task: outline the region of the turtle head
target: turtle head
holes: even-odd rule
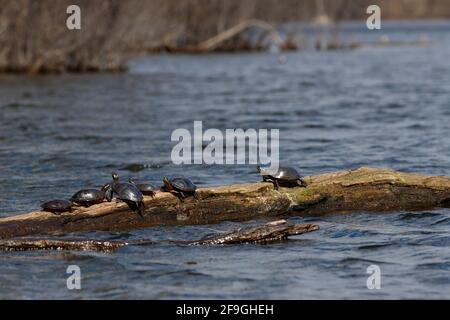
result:
[[[103,185],[101,189],[101,191],[106,192],[111,189],[111,185],[112,184],[108,183],[104,185]]]
[[[113,181],[117,183],[119,182],[119,177],[117,173],[115,172],[113,172],[112,175]]]
[[[167,177],[164,177],[163,180],[164,186],[169,190],[173,189],[172,188],[172,185],[170,181]]]
[[[101,189],[101,190],[104,194],[105,195],[105,199],[109,202],[111,202],[113,194],[112,187],[110,183],[106,183]]]
[[[303,179],[301,178],[297,180],[298,185],[302,187],[307,187],[308,185],[308,183]]]

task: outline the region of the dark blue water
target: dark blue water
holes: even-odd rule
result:
[[[43,200],[71,196],[78,188],[99,186],[110,179],[111,170],[116,170],[122,175],[158,181],[165,175],[183,173],[202,186],[258,181],[252,165],[208,166],[174,166],[170,159],[172,131],[178,128],[193,129],[193,120],[202,120],[205,128],[280,128],[280,156],[282,162],[296,166],[306,175],[367,165],[437,175],[450,175],[450,23],[428,24],[401,25],[383,30],[393,39],[410,39],[424,34],[436,42],[437,46],[376,48],[329,52],[304,51],[286,54],[287,64],[278,64],[276,55],[264,53],[255,54],[154,56],[133,62],[129,74],[99,75],[0,76],[0,217],[36,210]],[[144,247],[128,247],[111,254],[67,252],[0,253],[0,298],[254,298],[300,299],[312,298],[450,298],[450,210],[416,212],[332,214],[320,217],[294,218],[297,222],[316,222],[322,227],[320,231],[296,237],[289,241],[270,245],[244,245],[221,247],[185,247],[167,244]],[[152,228],[121,233],[90,233],[85,236],[116,239],[196,239],[211,232],[228,230],[263,220],[244,223],[226,222],[218,225]],[[69,291],[66,287],[66,267],[79,264],[82,272],[82,290]],[[381,290],[368,290],[366,269],[371,263],[381,267]],[[366,37],[369,33],[352,30],[348,36]]]

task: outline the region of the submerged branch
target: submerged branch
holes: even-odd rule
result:
[[[106,251],[104,252],[112,251],[124,246],[131,244],[123,241],[105,241],[89,239],[90,240],[73,239],[67,240],[69,239],[12,239],[8,240],[0,240],[0,250],[5,251],[17,251],[40,250],[68,250],[91,251]]]
[[[319,226],[314,224],[296,224],[290,223],[285,220],[278,220],[266,224],[262,226],[243,228],[225,234],[209,236],[200,240],[187,242],[186,244],[193,245],[203,245],[226,244],[255,243],[267,243],[276,241],[285,240],[292,235],[297,235],[314,231],[319,230]]]

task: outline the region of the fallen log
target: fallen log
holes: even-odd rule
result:
[[[60,215],[39,211],[4,218],[0,218],[0,239],[41,234],[62,234],[76,232],[102,230],[106,231],[131,229],[165,225],[210,224],[228,220],[241,221],[264,217],[269,218],[288,215],[315,215],[335,212],[417,210],[450,206],[450,177],[429,176],[363,167],[356,170],[339,171],[304,178],[309,184],[307,188],[281,188],[275,191],[271,183],[256,183],[204,188],[198,189],[198,200],[189,197],[183,203],[170,193],[158,192],[154,198],[145,197],[146,210],[143,218],[131,211],[125,203],[106,202],[87,208],[79,208],[70,213],[64,213]]]
[[[276,28],[267,22],[255,19],[251,19],[242,21],[232,27],[221,32],[214,36],[195,45],[180,46],[175,43],[171,43],[171,38],[173,38],[173,34],[168,35],[165,42],[165,50],[175,53],[180,52],[194,53],[195,54],[212,52],[218,49],[228,51],[232,48],[223,45],[225,42],[235,37],[251,28],[258,28],[264,31],[264,33],[269,35],[273,44],[281,50],[291,50],[296,49],[296,45],[293,43],[288,41],[284,41]],[[244,49],[248,50],[255,49],[262,49],[261,44],[252,45],[248,40],[239,45],[231,47],[235,50]]]
[[[280,48],[284,47],[283,46],[283,41],[281,37],[277,31],[273,26],[266,22],[261,20],[252,19],[243,21],[236,25],[203,42],[194,47],[191,48],[192,51],[197,52],[207,52],[212,51],[225,41],[230,39],[240,33],[252,27],[257,27],[262,29],[269,33],[271,36],[273,43]]]
[[[124,241],[118,240],[107,241],[88,239],[18,239],[0,240],[0,250],[5,251],[49,250],[69,250],[92,251],[99,251],[110,252],[125,246],[136,245],[149,245],[163,242],[181,245],[219,245],[252,243],[259,244],[285,240],[292,235],[297,235],[318,230],[320,226],[313,224],[294,224],[285,220],[277,220],[260,226],[256,226],[238,229],[230,232],[205,237],[199,240],[187,241],[175,241],[171,240],[158,242],[150,240]]]

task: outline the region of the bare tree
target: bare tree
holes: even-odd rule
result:
[[[181,50],[188,46],[198,44],[213,36],[246,20],[256,19],[274,23],[303,20],[310,21],[317,15],[317,6],[334,21],[365,18],[365,8],[370,4],[379,4],[383,11],[383,17],[397,18],[450,17],[450,1],[446,0],[307,0],[129,0],[76,0],[82,11],[82,31],[71,31],[66,28],[66,7],[74,2],[70,0],[0,0],[0,71],[21,72],[50,72],[75,71],[120,70],[124,59],[130,55],[147,51],[170,50]],[[241,46],[246,40],[240,37],[226,41],[236,41]]]

